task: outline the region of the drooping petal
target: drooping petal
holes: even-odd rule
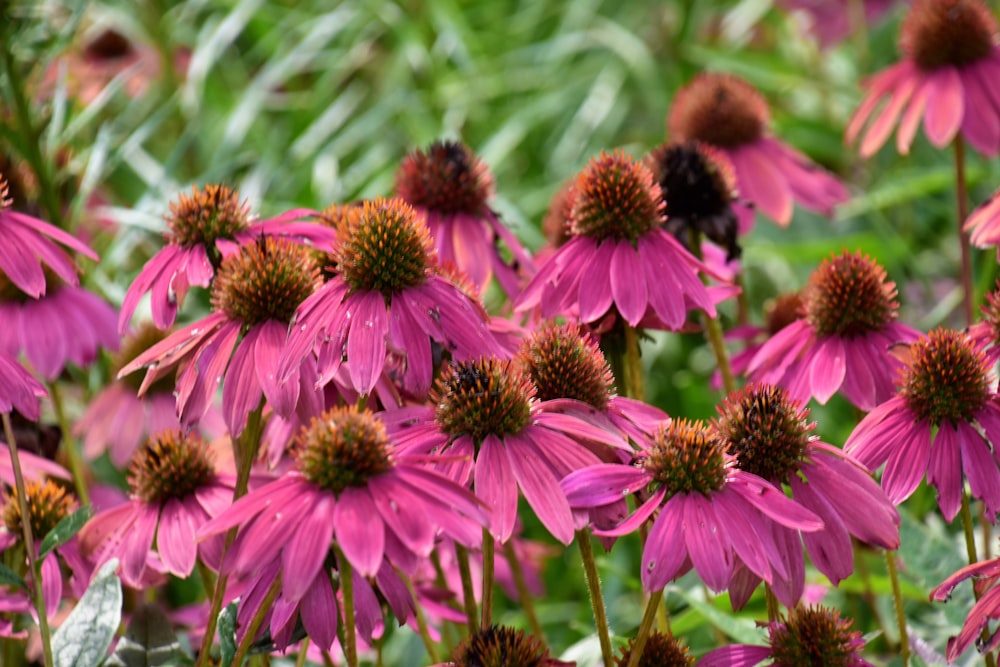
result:
[[[640,258],[635,248],[629,243],[618,243],[615,248],[610,267],[610,285],[615,303],[620,313],[631,326],[637,326],[645,314],[647,307],[647,290],[644,272],[636,270]]]
[[[307,589],[300,604],[300,612],[303,624],[311,641],[323,650],[330,651],[337,637],[338,618],[339,612],[338,604],[328,577],[325,572],[321,572]]]
[[[347,356],[351,379],[355,389],[363,396],[370,393],[383,369],[386,355],[386,337],[389,327],[388,314],[383,296],[379,291],[357,292],[351,299],[351,323],[347,341]]]
[[[953,520],[960,510],[964,481],[962,475],[962,454],[957,431],[951,424],[941,424],[931,446],[926,474],[928,483],[938,490],[938,504],[944,518],[949,522]]]
[[[771,657],[771,651],[769,647],[748,645],[732,645],[716,649],[705,655],[698,662],[698,667],[753,667]]]
[[[513,533],[517,515],[517,483],[508,458],[504,450],[505,444],[494,435],[490,434],[483,439],[476,462],[474,478],[476,495],[483,500],[491,511],[490,531],[501,543],[505,543]]]
[[[965,109],[962,80],[954,66],[944,66],[926,74],[929,88],[926,114],[924,118],[924,128],[931,143],[938,148],[942,148],[951,142],[960,128]]]
[[[317,577],[322,578],[322,566],[330,547],[333,536],[335,523],[335,508],[338,504],[330,493],[317,493],[314,503],[308,512],[304,512],[302,520],[284,547],[282,554],[284,572],[283,585],[283,595],[290,600],[300,600],[305,596]]]
[[[196,543],[192,538],[197,528],[191,514],[183,505],[181,500],[173,498],[165,503],[160,516],[156,539],[157,550],[164,565],[170,573],[182,578],[189,576],[194,568],[197,554]]]
[[[686,545],[684,538],[685,494],[677,494],[665,503],[648,534],[642,558],[641,578],[644,588],[648,591],[659,591],[676,576],[688,556],[686,547],[679,548],[682,544]]]
[[[683,527],[685,543],[693,565],[707,586],[717,592],[725,589],[732,574],[733,562],[732,548],[725,525],[716,516],[710,499],[698,493],[691,493],[685,500]]]
[[[910,431],[889,456],[882,477],[882,486],[890,500],[897,505],[910,496],[919,485],[925,474],[930,456],[930,427],[924,420],[913,425]]]
[[[566,545],[573,541],[574,527],[572,513],[565,497],[559,488],[558,481],[531,451],[531,447],[526,447],[519,443],[510,443],[511,436],[507,436],[508,443],[504,449],[517,482],[527,501],[545,527],[551,532],[554,537]]]
[[[342,491],[337,501],[333,516],[337,541],[346,558],[361,576],[368,577],[374,576],[380,567],[385,550],[385,525],[378,514],[375,503],[369,491],[362,487],[348,487]]]

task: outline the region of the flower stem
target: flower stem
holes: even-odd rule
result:
[[[470,555],[467,549],[456,543],[456,558],[459,568],[462,585],[463,597],[463,605],[467,620],[468,630],[469,634],[475,634],[479,629],[479,617],[477,613],[470,563]]]
[[[483,544],[482,553],[483,557],[482,580],[481,619],[480,628],[488,628],[492,622],[493,592],[495,569],[495,542],[488,529],[483,528]]]
[[[961,509],[961,515],[964,535],[965,539],[968,561],[970,565],[975,564],[978,560],[974,528],[968,492],[963,491]],[[985,662],[988,667],[996,667],[996,662],[994,656],[990,653],[985,656]],[[988,641],[990,634],[988,628],[984,627],[981,635],[984,641]],[[977,602],[981,596],[978,590],[973,586],[974,597]]]
[[[711,318],[703,311],[702,320],[708,341],[716,358],[723,382],[723,388],[727,395],[736,390],[736,384],[723,338],[721,327],[717,318]]]
[[[957,220],[961,259],[961,283],[963,290],[963,310],[967,327],[971,325],[974,319],[973,304],[973,277],[971,251],[969,237],[965,234],[963,226],[968,214],[968,201],[965,168],[965,147],[961,134],[957,134],[953,142],[955,165]]]
[[[305,637],[300,643],[298,653],[295,664],[295,667],[304,667],[307,657],[309,645],[309,637]]]
[[[47,386],[59,426],[62,433],[62,442],[74,483],[74,488],[82,505],[90,504],[89,495],[86,483],[83,463],[75,440],[72,436],[72,427],[67,416],[59,387],[57,382],[48,382]]]
[[[414,586],[410,578],[397,568],[396,569],[397,574],[405,584],[415,604],[415,616],[417,621],[419,633],[424,645],[431,663],[439,663],[440,661],[435,644],[430,635],[426,619],[421,605],[416,603],[416,594]]]
[[[899,633],[900,655],[903,667],[907,667],[909,659],[909,650],[907,626],[897,568],[895,560],[897,551],[884,551],[884,555],[888,573],[890,578]]]
[[[645,383],[644,374],[641,362],[641,353],[639,343],[639,330],[626,324],[624,327],[625,357],[624,369],[625,373],[625,392],[627,397],[640,401],[645,400]]]
[[[260,606],[252,618],[241,641],[240,642],[231,664],[237,667],[241,665],[260,628],[267,613],[271,610],[274,601],[280,589],[282,580],[279,574],[274,580],[268,590]]]
[[[509,540],[504,546],[504,553],[512,574],[520,603],[532,632],[536,637],[544,642],[544,632],[536,614],[532,597],[527,586],[523,569],[514,548],[513,540]]]
[[[647,603],[642,620],[630,652],[629,661],[626,667],[638,667],[652,626],[657,614],[657,610],[663,598],[664,590],[662,588],[651,594]]]
[[[769,622],[774,622],[780,620],[780,605],[770,585],[765,583],[765,595],[767,614]]]
[[[340,576],[341,591],[343,600],[345,629],[344,636],[344,650],[347,667],[358,667],[356,625],[353,592],[352,567],[338,547],[336,549],[337,559]]]
[[[601,586],[600,579],[592,546],[589,529],[576,530],[576,538],[579,548],[589,591],[596,626],[600,643],[602,656],[605,667],[611,667],[613,663],[613,656],[609,628]]]
[[[44,664],[48,667],[54,665],[51,643],[51,633],[49,628],[40,567],[37,558],[31,526],[31,516],[28,504],[25,485],[17,448],[16,440],[9,413],[5,412],[2,416],[5,437],[8,444],[15,481],[15,488],[21,519],[21,525],[27,558],[33,581],[35,604],[38,615],[38,622],[44,657]]]

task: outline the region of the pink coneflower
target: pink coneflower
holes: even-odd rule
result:
[[[532,279],[516,302],[515,310],[522,311],[540,307],[542,317],[574,316],[584,323],[599,321],[613,307],[633,328],[645,320],[657,319],[662,328],[677,330],[684,325],[689,310],[699,308],[715,318],[715,298],[697,276],[707,268],[661,227],[665,221],[661,191],[648,168],[619,150],[611,155],[603,154],[591,160],[577,178],[574,188],[570,227],[573,238],[555,252]]]
[[[997,189],[989,199],[969,215],[963,226],[963,231],[970,232],[970,243],[978,248],[997,247],[998,257],[1000,259],[1000,189]]]
[[[237,246],[248,244],[262,236],[279,236],[297,239],[325,248],[334,240],[334,230],[301,219],[317,215],[313,210],[295,209],[274,218],[251,223],[250,207],[246,201],[241,202],[238,193],[225,186],[208,185],[202,190],[192,185],[192,195],[179,194],[177,201],[171,202],[166,224],[169,230],[165,236],[167,245],[148,261],[129,287],[124,299],[118,323],[119,333],[124,334],[139,302],[145,293],[151,292],[152,321],[163,330],[173,325],[177,312],[191,285],[209,287],[225,256],[233,253]]]
[[[450,461],[445,468],[449,476],[464,484],[472,480],[474,492],[491,508],[490,531],[503,543],[510,539],[516,523],[519,490],[548,531],[563,544],[570,544],[574,534],[573,514],[557,482],[572,470],[597,463],[602,460],[587,447],[599,443],[624,445],[619,438],[570,415],[548,412],[535,398],[535,387],[515,361],[485,358],[455,363],[447,367],[431,394],[432,407],[401,408],[386,413],[387,426],[405,450],[420,454],[441,453]]]
[[[938,328],[909,347],[907,368],[901,379],[899,394],[875,408],[860,422],[846,442],[843,450],[872,471],[886,464],[881,483],[893,503],[899,504],[913,493],[926,473],[927,481],[938,490],[938,504],[945,518],[951,522],[960,508],[965,478],[969,483],[971,494],[984,502],[987,515],[994,518],[1000,509],[1000,473],[991,443],[1000,442],[1000,407],[986,357],[963,332]]]
[[[205,414],[223,376],[223,414],[232,436],[237,438],[245,427],[248,416],[260,403],[263,396],[278,413],[288,415],[294,410],[299,395],[298,364],[287,372],[291,380],[285,383],[278,382],[277,368],[279,357],[286,343],[287,330],[296,308],[323,283],[319,270],[307,249],[286,239],[262,237],[259,241],[243,246],[223,260],[212,287],[212,314],[172,334],[131,361],[118,374],[122,378],[144,367],[150,367],[139,393],[147,391],[152,384],[171,373],[177,364],[177,411],[182,425],[191,426]]]
[[[853,143],[861,136],[860,154],[867,158],[882,148],[899,120],[895,143],[900,153],[907,155],[922,118],[927,137],[934,146],[940,148],[950,143],[959,131],[972,146],[987,156],[995,156],[1000,149],[1000,50],[996,20],[987,6],[978,0],[916,0],[903,23],[900,44],[904,60],[873,76],[866,84],[867,94],[848,125],[845,136],[847,143]]]
[[[813,34],[823,49],[831,48],[839,44],[855,30],[861,27],[862,22],[867,26],[871,26],[877,22],[896,4],[896,0],[863,0],[860,4],[859,16],[853,18],[851,14],[854,0],[777,0],[777,4],[789,12],[800,12],[806,16],[808,21],[807,26],[811,34]],[[856,20],[858,24],[852,24],[852,20]]]
[[[695,658],[690,652],[689,648],[672,635],[662,633],[654,629],[648,636],[642,648],[642,654],[637,663],[637,667],[693,667],[695,663]],[[630,663],[632,651],[634,650],[635,639],[633,638],[619,650],[619,655],[615,656],[614,667],[626,667]]]
[[[848,198],[847,190],[835,177],[814,164],[806,156],[769,135],[770,113],[767,103],[761,94],[747,82],[733,75],[707,72],[700,74],[675,95],[668,118],[668,133],[671,140],[677,142],[693,140],[716,146],[730,160],[735,171],[737,188],[742,196],[780,225],[785,226],[791,221],[794,203],[830,216],[834,206]],[[753,218],[752,212],[743,207],[736,207],[744,219],[742,231],[747,231]]]
[[[534,273],[534,265],[529,254],[487,204],[494,193],[493,178],[485,164],[464,144],[454,141],[440,141],[431,144],[426,151],[415,151],[404,159],[396,174],[396,194],[423,215],[441,262],[453,262],[481,291],[487,287],[494,273],[502,287],[512,298],[519,293],[521,276]],[[513,262],[509,264],[504,260],[496,244],[501,239],[513,256]]]
[[[762,345],[783,329],[800,319],[804,306],[800,292],[786,292],[778,295],[764,303],[764,326],[748,324],[738,326],[725,332],[726,341],[743,341],[745,346],[741,351],[732,355],[730,362],[733,374],[737,376],[742,376]],[[713,377],[713,386],[721,386],[721,376],[717,371]]]
[[[8,181],[0,174],[0,228],[4,241],[0,250],[0,270],[17,289],[35,300],[46,293],[47,282],[43,265],[67,284],[75,287],[79,284],[78,267],[72,258],[60,245],[97,261],[97,255],[78,239],[53,225],[28,215],[12,210]]]
[[[698,667],[753,667],[768,659],[776,666],[821,665],[825,667],[875,667],[861,657],[865,642],[860,631],[850,631],[853,620],[841,618],[839,610],[823,607],[798,607],[790,611],[786,619],[768,623],[768,646],[742,645],[733,645],[714,650],[702,657],[698,663]]]
[[[826,260],[814,271],[802,293],[803,308],[802,317],[783,329],[762,345],[749,364],[746,372],[752,381],[784,386],[795,400],[806,402],[812,397],[825,404],[838,390],[859,409],[870,410],[894,395],[894,380],[903,364],[888,351],[892,345],[916,341],[920,332],[896,321],[898,305],[895,283],[888,281],[885,271],[869,257],[845,251]]]
[[[712,422],[729,454],[735,457],[737,467],[767,480],[778,487],[789,486],[793,500],[822,518],[823,529],[803,533],[800,538],[797,532],[776,524],[772,530],[785,546],[785,560],[790,576],[786,578],[776,576],[771,589],[786,606],[794,606],[802,596],[805,582],[802,553],[802,541],[813,563],[835,586],[854,572],[853,538],[867,544],[891,550],[898,549],[900,518],[896,509],[867,471],[837,448],[821,441],[812,432],[817,424],[807,422],[808,411],[791,399],[785,390],[769,385],[750,385],[729,395],[717,409],[719,416]],[[757,585],[742,581],[747,598]]]
[[[278,374],[283,379],[314,351],[319,358],[320,383],[328,383],[346,360],[355,389],[362,395],[369,394],[383,373],[389,351],[405,359],[402,384],[411,394],[427,394],[433,375],[432,340],[458,359],[499,350],[487,327],[486,311],[436,270],[430,236],[415,210],[400,199],[379,199],[351,208],[338,230],[338,240],[334,255],[338,272],[298,308]]]
[[[996,288],[985,296],[986,301],[981,310],[982,315],[980,320],[968,328],[968,335],[978,348],[984,351],[991,367],[1000,362],[1000,281],[998,281]]]
[[[193,538],[195,531],[232,504],[235,475],[217,471],[209,445],[198,436],[171,430],[155,434],[134,454],[128,473],[131,501],[101,512],[91,519],[80,533],[81,552],[99,566],[114,556],[119,558],[122,581],[128,585],[141,589],[148,569],[169,573],[182,578],[191,574],[198,558],[214,569],[218,568],[222,553],[223,539],[197,544]]]
[[[641,580],[646,591],[658,591],[693,566],[707,586],[717,592],[728,587],[737,561],[741,561],[764,581],[772,582],[775,576],[788,577],[787,565],[770,531],[771,520],[794,530],[815,531],[824,525],[816,515],[790,499],[764,479],[735,467],[717,433],[702,423],[677,418],[654,433],[651,443],[641,443],[633,465],[602,464],[577,471],[562,479],[561,486],[572,508],[600,507],[631,493],[639,493],[642,501],[636,512],[614,529],[594,532],[618,537],[635,531],[658,511],[650,527],[642,557]]]
[[[974,579],[973,585],[978,599],[969,612],[958,635],[949,639],[946,656],[949,662],[955,661],[974,641],[980,654],[986,654],[997,649],[1000,644],[1000,632],[988,630],[989,622],[1000,618],[1000,586],[996,585],[1000,577],[1000,557],[990,560],[978,562],[962,568],[950,576],[930,592],[930,599],[943,602],[947,602],[956,586],[966,579]],[[981,636],[985,630],[988,637]]]
[[[505,626],[491,625],[469,635],[454,649],[448,662],[440,663],[431,667],[573,667],[576,663],[564,662],[551,657],[548,649],[541,639],[528,635],[524,631]]]
[[[38,421],[40,414],[39,399],[47,395],[45,388],[38,380],[19,364],[15,358],[0,351],[0,413],[9,413],[14,410],[33,421]]]

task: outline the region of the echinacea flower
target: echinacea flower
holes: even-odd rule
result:
[[[773,621],[767,624],[768,636],[768,646],[743,645],[731,645],[714,650],[702,657],[698,663],[699,667],[753,667],[768,659],[776,666],[821,665],[825,667],[875,667],[860,656],[865,644],[861,631],[850,630],[853,620],[841,618],[839,610],[825,607],[800,607],[790,609],[787,619]]]
[[[488,205],[488,200],[493,196],[494,182],[487,166],[464,144],[454,141],[439,141],[431,144],[426,151],[416,150],[403,160],[396,174],[395,193],[423,215],[441,263],[452,263],[468,276],[477,289],[484,291],[494,273],[505,292],[512,298],[519,293],[521,276],[534,273],[534,265],[529,254]],[[501,239],[514,258],[510,264],[503,259],[496,244]]]
[[[982,318],[968,328],[968,335],[978,348],[984,352],[991,367],[995,366],[1000,360],[1000,281],[998,281],[995,290],[985,295],[986,303],[981,307]]]
[[[789,577],[775,577],[772,588],[779,600],[791,608],[799,601],[803,593],[805,581],[802,553],[803,541],[812,563],[835,585],[854,572],[854,552],[852,538],[866,544],[890,550],[898,549],[900,517],[893,504],[867,471],[836,447],[820,441],[812,432],[817,425],[807,421],[808,412],[783,389],[769,385],[750,385],[730,394],[717,408],[718,416],[712,423],[729,454],[735,457],[737,467],[767,480],[779,488],[790,487],[792,499],[823,519],[823,529],[800,534],[781,525],[773,526],[774,538],[783,545]],[[734,599],[742,592],[748,597],[757,584],[743,579],[744,591],[729,591]]]
[[[736,186],[740,194],[779,225],[787,226],[791,220],[794,202],[828,216],[832,213],[833,207],[847,199],[847,190],[834,176],[811,162],[806,156],[769,134],[770,112],[765,98],[745,80],[729,74],[706,72],[698,75],[686,86],[678,91],[672,103],[667,122],[669,139],[674,142],[697,141],[716,147],[729,159],[735,172]],[[748,231],[753,219],[752,211],[737,205],[737,211],[741,216],[741,231]]]
[[[556,250],[530,281],[516,301],[515,310],[524,311],[540,307],[542,317],[572,316],[584,323],[599,321],[613,307],[629,325],[635,327],[645,320],[656,320],[656,328],[679,329],[684,325],[689,310],[699,308],[715,318],[717,297],[701,282],[698,271],[706,271],[705,265],[694,257],[664,229],[664,204],[660,189],[648,167],[619,151],[592,159],[578,176],[574,188],[570,227],[573,238]]]
[[[885,463],[881,483],[890,499],[898,505],[912,494],[926,474],[927,481],[937,489],[939,507],[946,520],[951,521],[958,513],[966,479],[973,496],[983,501],[986,515],[992,519],[1000,509],[1000,474],[993,444],[1000,442],[1000,407],[988,360],[964,332],[937,328],[909,347],[907,368],[901,379],[898,394],[875,408],[857,425],[845,444],[844,451],[873,472]]]
[[[893,8],[898,0],[865,0],[855,3],[855,0],[777,0],[777,5],[792,13],[801,13],[807,17],[807,29],[818,41],[821,48],[828,49],[840,44],[852,31],[861,27],[862,23],[867,26],[873,25]],[[857,6],[857,17],[852,15]]]
[[[513,534],[517,516],[519,489],[547,530],[563,544],[570,544],[574,535],[574,518],[558,481],[572,470],[601,462],[589,448],[600,442],[609,449],[616,445],[627,448],[621,438],[570,415],[547,411],[535,398],[535,387],[515,361],[484,357],[476,360],[453,363],[445,369],[431,394],[432,407],[410,407],[388,411],[384,416],[388,427],[404,451],[422,455],[436,453],[447,457],[448,464],[438,464],[452,478],[466,485],[472,480],[474,493],[491,509],[490,532],[504,544]]]
[[[998,257],[1000,259],[1000,189],[997,189],[990,198],[969,215],[963,226],[963,232],[970,232],[970,243],[978,248],[997,247]]]
[[[1000,557],[968,565],[958,570],[931,591],[930,600],[947,602],[956,586],[967,579],[974,579],[973,585],[978,599],[970,610],[958,635],[950,638],[948,642],[946,656],[949,661],[955,661],[974,642],[980,654],[987,654],[997,649],[1000,644],[1000,633],[995,630],[990,632],[988,628],[990,620],[1000,619],[1000,586],[996,585],[1000,578]]]
[[[643,647],[642,653],[636,667],[693,667],[695,663],[695,658],[690,652],[689,648],[672,635],[666,634],[654,629],[648,636]],[[630,662],[635,640],[634,638],[629,640],[628,644],[620,648],[619,655],[615,656],[614,667],[626,667]]]
[[[119,333],[124,334],[143,295],[150,291],[152,321],[163,330],[173,325],[177,312],[191,285],[209,287],[225,256],[233,253],[238,246],[249,244],[263,236],[281,236],[327,248],[335,236],[334,229],[301,220],[316,215],[309,209],[293,209],[274,218],[252,222],[249,204],[241,201],[237,192],[225,186],[208,184],[203,190],[193,186],[191,195],[179,194],[177,201],[171,202],[166,222],[169,231],[165,235],[167,245],[148,261],[131,284],[125,296],[118,322]]]
[[[527,634],[522,630],[507,626],[491,625],[469,635],[453,650],[449,661],[431,667],[573,667],[574,663],[564,662],[551,657],[548,649],[541,639]]]
[[[346,360],[353,386],[362,396],[370,393],[384,371],[389,351],[403,358],[402,386],[413,394],[425,394],[431,384],[433,372],[432,340],[457,359],[500,351],[488,329],[486,311],[437,270],[428,230],[412,207],[400,199],[378,199],[350,209],[338,230],[334,257],[338,272],[297,309],[277,375],[282,381],[312,353],[318,356],[320,385],[330,381]]]
[[[4,239],[0,249],[0,270],[17,289],[35,300],[46,293],[47,281],[43,266],[47,268],[69,286],[79,286],[79,268],[72,258],[60,245],[96,261],[98,256],[78,239],[55,226],[26,214],[12,210],[7,180],[0,175],[0,233]]]
[[[289,240],[266,236],[256,242],[242,246],[224,259],[214,280],[212,291],[213,313],[174,333],[145,351],[122,368],[117,377],[123,378],[144,367],[150,367],[140,389],[140,395],[178,366],[176,383],[177,411],[182,424],[189,426],[198,421],[208,409],[219,383],[223,378],[223,415],[232,436],[237,438],[246,426],[248,415],[259,406],[263,396],[279,414],[289,415],[299,399],[298,365],[288,371],[289,382],[279,383],[277,369],[280,355],[286,343],[287,330],[297,307],[323,283],[319,270],[306,248]]]
[[[642,555],[641,580],[646,591],[657,591],[693,567],[707,586],[714,591],[727,589],[738,561],[770,584],[776,575],[784,578],[789,575],[783,554],[770,531],[770,521],[795,530],[815,531],[824,527],[817,515],[786,497],[783,492],[764,479],[736,467],[725,452],[725,445],[716,432],[700,422],[676,419],[654,432],[651,442],[641,442],[633,464],[601,464],[584,468],[565,477],[560,485],[572,508],[600,507],[631,493],[640,493],[640,505],[634,513],[614,529],[594,531],[598,535],[622,536],[635,531],[648,520],[652,522]]]
[[[802,293],[803,308],[802,317],[787,326],[762,345],[748,365],[747,374],[752,381],[783,386],[797,400],[805,402],[813,398],[824,404],[838,391],[861,410],[869,410],[894,396],[894,381],[903,364],[890,353],[890,346],[915,341],[921,333],[896,320],[898,306],[895,283],[888,281],[884,269],[868,256],[845,252],[823,261],[813,273]]]
[[[764,322],[762,326],[743,324],[726,331],[724,338],[728,341],[744,341],[744,348],[731,356],[730,363],[734,376],[741,376],[745,374],[748,366],[764,343],[783,329],[801,318],[803,303],[800,291],[779,294],[764,303]],[[713,386],[721,386],[721,374],[717,371],[713,377]]]
[[[148,569],[184,578],[191,574],[198,558],[214,569],[218,569],[223,549],[223,539],[197,543],[193,539],[196,530],[231,505],[236,475],[218,470],[208,444],[197,435],[168,430],[152,435],[133,456],[128,473],[131,500],[126,503],[98,513],[84,526],[79,535],[82,553],[98,566],[113,558],[119,558],[122,581],[132,587],[141,588]]]
[[[849,145],[861,138],[859,151],[862,157],[870,157],[883,146],[898,123],[896,146],[900,153],[907,155],[922,119],[926,135],[933,146],[943,148],[960,133],[976,149],[989,157],[1000,152],[1000,51],[997,22],[989,7],[979,0],[915,0],[902,25],[900,47],[905,59],[872,77],[865,85],[867,93],[848,125],[845,136]]]

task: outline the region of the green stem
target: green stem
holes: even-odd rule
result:
[[[718,319],[709,317],[706,313],[702,313],[703,325],[710,345],[716,358],[722,377],[724,390],[727,395],[735,391],[736,386],[727,351],[724,343],[723,334]]]
[[[657,615],[657,608],[659,607],[665,590],[661,588],[651,594],[646,606],[642,620],[630,652],[629,661],[626,667],[638,667],[650,632],[654,621]]]
[[[770,585],[765,583],[765,595],[767,614],[769,622],[774,622],[780,620],[780,605]]]
[[[245,634],[238,647],[231,664],[235,667],[239,667],[242,663],[260,628],[266,615],[271,609],[274,601],[280,589],[282,579],[280,575],[275,578],[267,592],[260,606],[252,618],[248,626]]]
[[[356,625],[353,592],[352,567],[338,547],[336,551],[344,610],[344,650],[347,667],[358,667],[358,662],[356,640]]]
[[[304,667],[307,657],[309,642],[309,638],[307,637],[300,642],[299,649],[295,664],[295,667]]]
[[[483,528],[483,545],[482,552],[483,558],[482,579],[481,619],[480,628],[488,628],[492,622],[493,595],[495,568],[495,542],[488,529]]]
[[[965,151],[963,138],[959,133],[953,141],[955,165],[957,215],[957,227],[959,239],[961,260],[961,283],[963,290],[963,311],[967,326],[971,325],[974,319],[973,302],[973,273],[970,242],[962,227],[968,215],[968,201],[965,168]]]
[[[426,619],[421,605],[415,603],[415,616],[417,621],[419,634],[424,645],[431,663],[435,664],[440,662],[439,656],[435,644],[430,635]],[[416,594],[414,586],[411,579],[396,567],[396,572],[405,584],[412,599],[416,602]]]
[[[51,643],[51,633],[49,628],[40,567],[37,558],[31,524],[31,516],[15,437],[9,413],[4,412],[2,416],[3,426],[10,453],[11,462],[15,480],[15,488],[21,519],[22,534],[24,541],[29,567],[33,577],[34,601],[38,616],[38,622],[44,657],[44,664],[49,667],[54,665]]]
[[[613,655],[609,628],[599,575],[588,529],[576,530],[576,539],[578,543],[586,581],[588,586],[595,623],[599,638],[602,656],[605,667],[613,667]]]
[[[890,578],[899,634],[899,647],[901,660],[903,667],[907,667],[909,659],[908,633],[907,631],[906,620],[897,568],[895,560],[897,551],[885,551],[884,554],[888,572]]]
[[[625,323],[624,328],[625,357],[623,366],[625,374],[624,388],[627,397],[640,401],[645,400],[645,380],[641,360],[641,352],[639,342],[639,331]]]
[[[467,549],[456,543],[456,558],[458,565],[462,584],[463,600],[463,605],[467,620],[468,630],[469,634],[474,634],[478,632],[479,628],[479,617],[477,612],[470,563],[470,555]]]
[[[90,503],[89,494],[86,483],[84,467],[76,441],[72,436],[72,427],[67,416],[58,383],[54,381],[46,383],[59,426],[62,433],[62,444],[68,461],[76,492],[81,504],[86,505]]]
[[[532,632],[538,639],[544,641],[544,632],[536,614],[532,597],[527,586],[522,566],[514,548],[513,540],[509,540],[504,546],[504,553],[512,574],[520,603]]]
[[[977,549],[975,541],[975,534],[968,493],[969,492],[963,491],[961,509],[961,516],[966,547],[968,561],[970,565],[978,563]],[[988,667],[996,667],[995,657],[990,653],[985,656],[985,662]],[[988,640],[990,635],[989,629],[984,627],[981,635],[984,641]],[[973,591],[975,600],[978,601],[981,596],[974,586]]]

